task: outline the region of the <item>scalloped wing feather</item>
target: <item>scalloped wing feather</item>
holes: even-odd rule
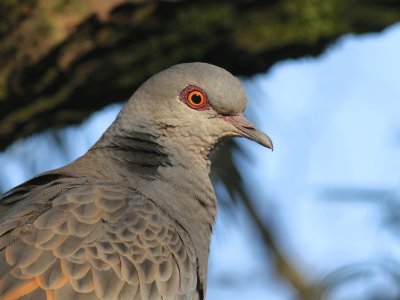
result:
[[[196,257],[189,236],[175,221],[157,207],[152,201],[133,191],[113,184],[68,184],[57,176],[51,176],[52,182],[43,184],[39,179],[40,185],[35,186],[32,180],[27,186],[21,186],[7,194],[5,204],[9,207],[0,213],[0,299],[163,299],[198,299],[196,267]]]

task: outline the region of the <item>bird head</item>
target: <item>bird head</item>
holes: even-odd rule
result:
[[[157,133],[157,137],[164,139],[170,144],[179,144],[189,150],[195,151],[199,150],[207,154],[218,141],[228,137],[244,137],[254,141],[272,150],[273,146],[271,139],[252,124],[243,115],[248,100],[244,89],[239,80],[227,71],[219,67],[209,64],[196,62],[175,65],[155,75],[146,81],[134,94],[121,114],[120,118],[126,131],[133,127],[141,132],[152,134]]]

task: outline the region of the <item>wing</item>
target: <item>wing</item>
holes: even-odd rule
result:
[[[9,299],[175,299],[197,299],[199,294],[196,290],[197,281],[196,258],[189,236],[173,219],[160,209],[150,200],[132,190],[111,184],[78,183],[66,185],[61,178],[26,192],[23,187],[17,188],[17,192],[6,194],[4,203],[10,207],[0,215],[0,298],[4,300]]]

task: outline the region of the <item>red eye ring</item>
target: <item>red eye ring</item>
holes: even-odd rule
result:
[[[188,85],[180,94],[180,98],[182,102],[183,102],[191,108],[193,109],[200,110],[204,110],[209,108],[210,106],[209,102],[205,93],[202,89],[198,87],[193,85]]]

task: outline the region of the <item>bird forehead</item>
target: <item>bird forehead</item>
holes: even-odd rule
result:
[[[244,89],[240,81],[230,73],[222,68],[206,63],[186,63],[173,66],[163,72],[159,73],[162,86],[168,86],[173,89],[176,93],[181,91],[189,85],[197,86],[204,90],[212,106],[216,112],[223,114],[235,114],[244,112],[247,102],[247,97]]]
[[[222,114],[236,114],[241,113],[244,111],[247,104],[247,98],[246,94],[242,85],[238,79],[232,76],[232,78],[225,78],[226,80],[216,80],[211,83],[212,85],[205,91],[210,90],[210,95],[209,100],[215,111]]]

